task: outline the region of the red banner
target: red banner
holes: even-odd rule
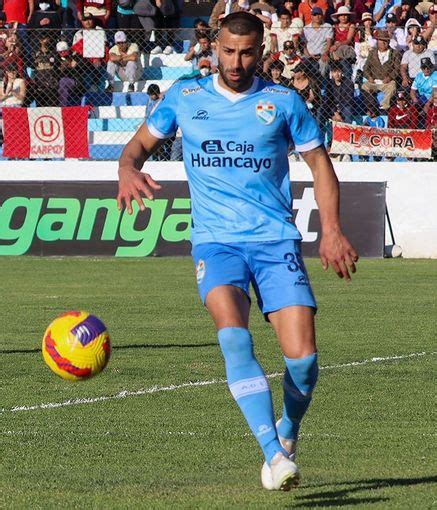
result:
[[[46,159],[61,158],[89,158],[88,133],[88,107],[61,107],[19,108],[3,107],[4,137],[3,155],[7,157],[24,159],[31,158],[42,158]]]
[[[396,157],[417,158],[430,159],[432,146],[432,130],[418,130],[379,128],[364,126],[360,126],[336,122],[333,122],[333,139],[331,147],[331,152],[337,154],[348,154]]]

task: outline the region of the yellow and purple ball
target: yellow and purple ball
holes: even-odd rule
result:
[[[80,380],[89,378],[101,372],[108,362],[111,352],[110,338],[105,326],[101,320],[95,316],[83,311],[69,311],[56,318],[48,327],[44,335],[42,349],[44,360],[53,372],[65,379],[72,380]]]

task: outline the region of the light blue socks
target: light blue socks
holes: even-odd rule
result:
[[[229,327],[218,330],[218,338],[224,359],[228,384],[230,391],[240,408],[252,432],[263,451],[267,463],[269,463],[275,454],[279,451],[287,455],[279,442],[276,430],[270,389],[262,369],[254,355],[252,337],[246,328]]]
[[[301,421],[311,401],[312,393],[317,381],[318,373],[317,352],[304,357],[295,359],[284,357],[286,367],[283,384],[284,390],[284,402],[282,419],[278,428],[278,434],[282,437],[289,439],[297,440]]]

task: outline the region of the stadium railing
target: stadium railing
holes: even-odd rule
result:
[[[138,47],[138,58],[135,62],[111,63],[110,55],[117,46],[115,39],[116,29],[63,30],[27,30],[8,34],[0,59],[0,106],[33,109],[43,115],[46,108],[74,106],[88,106],[88,137],[90,158],[94,160],[117,160],[124,146],[155,106],[154,94],[160,97],[177,80],[199,75],[198,63],[209,58],[215,71],[215,58],[204,53],[190,61],[184,59],[194,40],[194,31],[190,29],[158,30],[148,33],[141,30],[123,30],[127,40],[126,52],[132,43]],[[363,74],[364,59],[358,54],[359,48],[355,45],[326,62],[303,55],[302,47],[295,43],[296,52],[291,57],[283,51],[273,55],[266,52],[257,73],[267,79],[272,79],[299,92],[319,123],[332,157],[354,161],[369,160],[369,153],[375,160],[402,158],[429,160],[435,156],[435,125],[430,125],[423,99],[422,104],[412,105],[409,89],[403,89],[400,71],[395,79],[389,108],[382,91],[367,92],[363,86],[366,80]],[[399,91],[404,94],[409,114],[405,118],[405,125],[396,117],[398,132],[384,131],[380,129],[393,127],[389,119],[396,119],[388,110],[397,102]],[[182,149],[178,135],[174,139],[167,141],[154,158],[160,160],[182,160]],[[341,69],[342,86],[333,86],[334,69]],[[8,124],[2,123],[2,138],[7,136]],[[22,144],[19,133],[15,144]],[[212,48],[215,39],[211,33]],[[434,95],[437,104],[437,90]],[[0,149],[0,157],[5,158]]]

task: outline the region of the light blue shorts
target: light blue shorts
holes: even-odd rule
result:
[[[265,314],[276,311],[282,308],[295,305],[308,306],[316,310],[317,306],[301,254],[301,242],[293,240],[276,241],[259,243],[250,242],[246,243],[206,243],[193,246],[192,254],[196,268],[196,276],[200,296],[204,304],[207,294],[214,288],[221,285],[231,285],[241,288],[249,297],[249,286],[252,282],[260,310]]]

